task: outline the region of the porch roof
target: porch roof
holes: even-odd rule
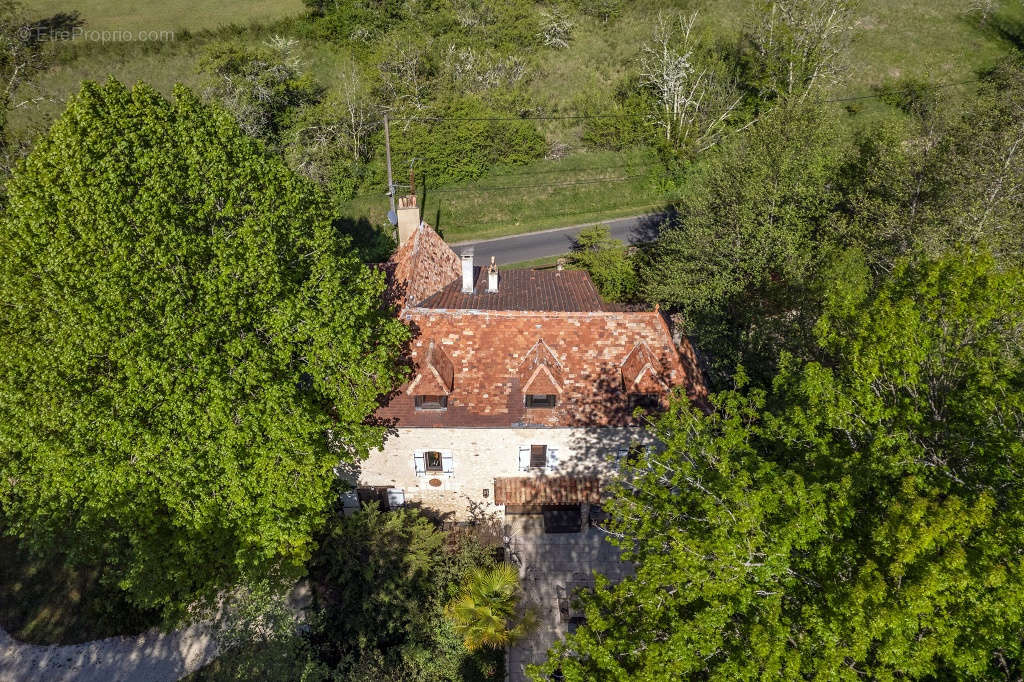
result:
[[[600,483],[598,477],[579,477],[559,476],[527,477],[503,477],[494,479],[494,502],[499,505],[526,505],[600,503]]]

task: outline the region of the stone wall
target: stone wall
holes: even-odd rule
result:
[[[359,486],[382,486],[404,489],[407,503],[449,515],[455,520],[466,520],[474,513],[503,512],[503,507],[494,504],[494,478],[513,476],[598,476],[604,481],[615,472],[615,452],[635,445],[649,445],[654,440],[646,430],[635,427],[609,427],[553,428],[536,427],[532,428],[401,428],[389,438],[382,449],[374,452],[361,466]],[[519,468],[519,446],[541,444],[558,450],[558,465],[551,469],[534,469],[524,472]],[[414,457],[418,450],[433,450],[452,454],[452,473],[429,472],[417,476]]]

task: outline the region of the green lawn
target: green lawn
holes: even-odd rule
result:
[[[304,12],[303,0],[221,0],[214,2],[197,2],[189,0],[34,0],[28,4],[34,14],[45,16],[63,12],[78,11],[85,23],[84,28],[96,31],[129,31],[134,34],[151,31],[198,31],[212,29],[231,24],[247,25],[251,23],[265,23]]]
[[[227,38],[253,44],[267,41],[273,34],[296,35],[295,17],[303,11],[302,0],[228,0],[201,6],[181,0],[134,2],[127,0],[88,0],[72,5],[66,0],[36,0],[31,11],[43,15],[59,11],[80,10],[88,28],[98,30],[179,30],[174,39],[160,42],[77,42],[57,46],[61,58],[18,98],[27,101],[9,114],[11,134],[24,140],[46,128],[85,79],[102,80],[110,75],[127,82],[146,81],[168,94],[176,82],[202,89],[196,69],[201,50],[211,41]],[[582,126],[576,121],[549,121],[538,124],[549,143],[565,144],[571,156],[561,161],[540,161],[514,172],[497,169],[480,181],[438,188],[427,183],[424,216],[453,240],[480,238],[625,216],[659,209],[669,197],[637,168],[650,161],[641,154],[621,155],[588,151],[581,138]],[[1000,22],[1024,21],[1024,1],[1006,0],[1000,14],[983,27],[962,0],[861,0],[857,7],[858,24],[850,50],[848,80],[834,88],[833,97],[859,96],[909,74],[945,83],[970,79],[977,68],[991,64],[1011,49],[998,29]],[[673,5],[685,10],[696,5],[688,0],[626,2],[621,19],[607,23],[579,15],[571,46],[562,50],[543,50],[530,57],[532,74],[528,82],[529,94],[551,113],[575,113],[587,103],[604,102],[633,65],[658,13]],[[728,42],[736,40],[752,9],[752,0],[720,0],[702,5],[701,29]],[[303,37],[300,50],[305,67],[330,89],[353,57],[347,48]],[[852,112],[844,118],[852,129],[894,115],[893,110],[876,99],[834,104]],[[359,197],[347,207],[348,214],[383,223],[388,204],[382,193]],[[942,90],[947,101],[971,95],[971,85]],[[585,169],[619,163],[628,168]]]
[[[557,261],[564,256],[551,256],[532,260],[498,266],[499,270],[516,269],[549,269],[557,266]]]
[[[511,169],[497,169],[480,180],[437,188],[418,186],[417,191],[426,221],[439,229],[448,241],[493,237],[573,224],[592,222],[654,211],[665,205],[668,196],[657,188],[649,173],[655,161],[648,153],[588,152],[577,154],[562,160],[541,160],[528,165]],[[368,216],[372,222],[380,224],[385,221],[389,203],[383,194],[357,197],[345,209],[351,216]]]
[[[5,536],[0,536],[0,616],[0,625],[18,640],[40,644],[73,644],[111,636],[137,634],[159,622],[155,614],[139,612],[126,602],[119,591],[101,585],[98,580],[101,570],[69,568],[59,556],[44,560],[34,559],[23,551],[16,540]]]

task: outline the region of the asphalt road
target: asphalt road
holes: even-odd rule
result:
[[[450,245],[458,254],[463,247],[472,245],[474,249],[474,262],[482,265],[490,262],[493,255],[497,264],[509,264],[562,255],[569,251],[577,234],[583,229],[598,224],[605,224],[609,226],[613,237],[629,244],[635,244],[650,241],[656,236],[658,227],[665,217],[664,213],[658,213],[560,228],[492,239],[463,242]]]

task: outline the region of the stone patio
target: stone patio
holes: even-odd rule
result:
[[[617,582],[632,573],[632,566],[620,560],[618,550],[606,540],[607,534],[585,525],[581,533],[544,534],[543,518],[539,515],[516,514],[506,516],[511,548],[520,562],[520,575],[525,595],[538,613],[539,627],[528,637],[518,642],[509,652],[508,669],[510,682],[522,682],[528,679],[524,672],[525,665],[545,661],[547,649],[569,631],[569,619],[578,615],[569,606],[573,591],[579,587],[593,584],[593,572],[598,572]]]

